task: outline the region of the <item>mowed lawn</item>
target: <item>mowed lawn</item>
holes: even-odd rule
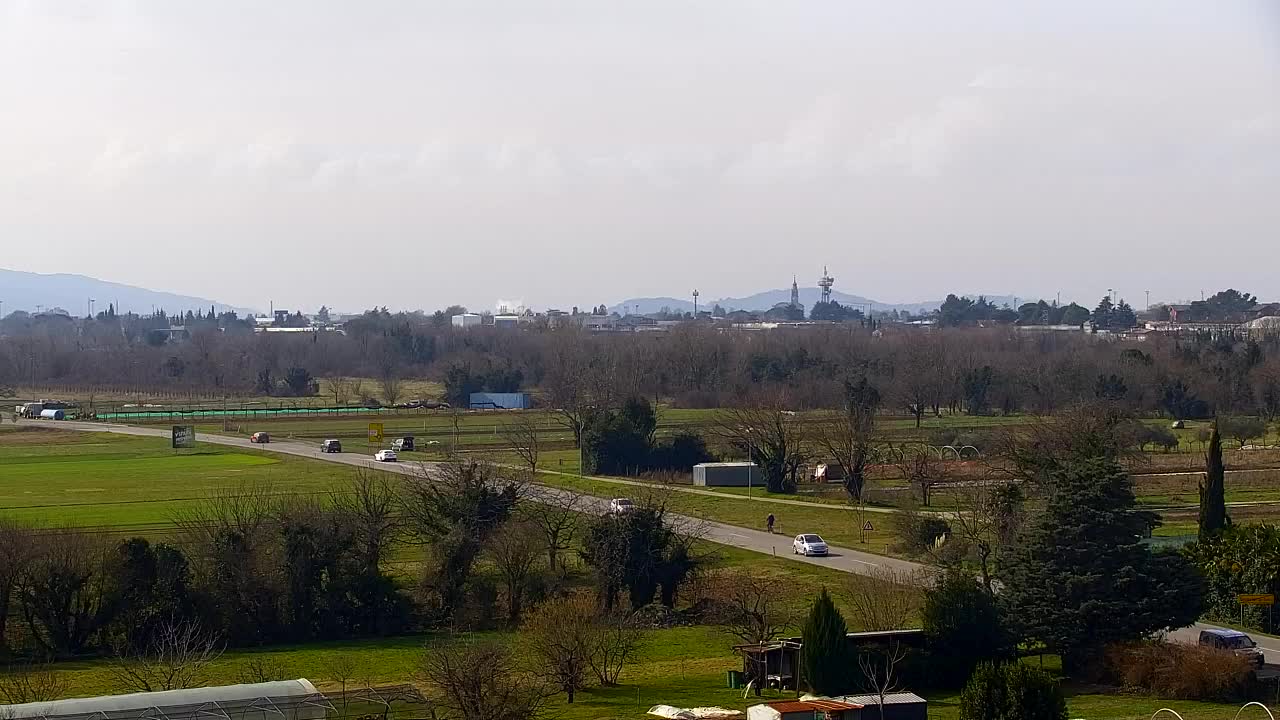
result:
[[[193,450],[173,451],[165,440],[100,433],[81,433],[32,428],[0,428],[0,511],[7,517],[53,525],[141,528],[167,526],[178,512],[216,492],[249,484],[265,484],[280,494],[324,493],[339,487],[351,476],[352,469],[299,458],[245,452],[206,443]]]

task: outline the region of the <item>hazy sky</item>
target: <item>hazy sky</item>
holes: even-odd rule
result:
[[[842,290],[890,302],[932,299],[952,289],[1095,300],[1111,286],[1132,301],[1185,298],[1230,285],[1280,300],[1280,5],[1273,0],[909,1],[807,0],[461,0],[450,2],[0,0],[0,267],[41,272],[72,272],[252,306],[434,308],[454,301],[485,309],[501,298],[562,307],[700,290],[704,300],[789,284],[793,272],[810,286],[827,264]]]

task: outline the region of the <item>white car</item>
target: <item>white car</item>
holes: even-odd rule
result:
[[[398,461],[397,453],[393,450],[385,449],[377,452],[374,456],[375,461],[380,462],[394,462]]]
[[[802,534],[796,536],[793,542],[793,554],[798,554],[808,556],[826,556],[828,553],[828,547],[821,537],[815,534]]]
[[[616,515],[628,513],[634,510],[635,506],[631,500],[626,498],[615,498],[610,500],[609,512]]]

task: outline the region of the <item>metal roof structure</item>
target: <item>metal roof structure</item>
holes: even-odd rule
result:
[[[334,707],[307,679],[93,697],[0,706],[0,713],[9,720],[31,719],[36,720],[323,720]]]
[[[814,699],[810,700],[789,700],[764,703],[769,707],[780,713],[811,712],[821,711],[822,712],[856,710],[861,709],[863,705],[827,699]]]
[[[890,693],[885,695],[884,700],[884,705],[927,703],[925,699],[913,693],[905,692],[899,693]],[[853,696],[842,696],[837,699],[844,702],[855,703],[863,706],[880,705],[880,699],[878,695],[857,695]]]

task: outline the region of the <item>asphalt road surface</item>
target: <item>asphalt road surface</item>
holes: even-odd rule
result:
[[[791,548],[791,537],[683,516],[671,516],[672,521],[696,527],[707,540],[724,545],[785,558],[855,574],[869,574],[886,569],[902,574],[925,573],[931,569],[919,563],[876,555],[851,549],[832,546],[828,557],[806,557],[794,555]],[[372,468],[408,475],[429,472],[433,463],[380,463],[373,460],[372,453],[322,453],[317,443],[303,443],[274,440],[264,445],[249,443],[247,438],[204,434],[198,437],[199,442],[235,447],[242,450],[279,453],[356,467]],[[101,423],[86,423],[70,421],[22,421],[18,424],[54,429],[93,432],[104,432],[169,439],[169,428],[153,428]],[[1196,644],[1200,630],[1218,627],[1214,625],[1199,623],[1171,632],[1168,638],[1175,642]],[[1280,665],[1280,639],[1263,638],[1258,644],[1263,651],[1268,665]],[[537,484],[533,491],[533,500],[568,494],[568,491]],[[608,499],[583,496],[588,508],[600,513],[608,511]]]

